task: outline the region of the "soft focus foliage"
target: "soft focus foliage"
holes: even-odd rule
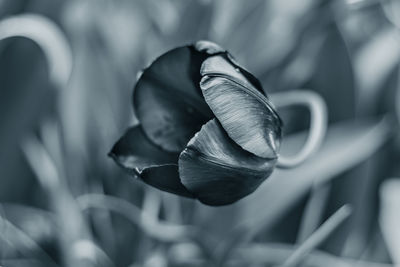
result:
[[[0,0],[0,19],[29,13],[34,22],[27,28],[20,19],[15,24],[20,32],[40,27],[38,39],[51,44],[48,48],[25,38],[7,38],[0,42],[0,266],[270,266],[275,265],[296,266],[390,266],[400,263],[398,240],[399,211],[400,147],[398,125],[400,114],[399,64],[400,54],[400,8],[397,0],[310,0],[304,1],[266,0],[189,0],[112,0]],[[289,170],[277,170],[251,195],[230,206],[216,208],[147,187],[124,173],[106,156],[110,148],[128,127],[138,123],[131,107],[132,89],[142,68],[167,50],[202,39],[214,41],[230,51],[244,67],[256,76],[268,93],[304,88],[318,92],[327,102],[330,122],[326,139],[319,152],[299,167]],[[284,123],[282,150],[286,155],[297,152],[307,136],[303,130],[308,128],[308,114],[302,109],[278,109]],[[0,37],[4,37],[11,28],[0,25]],[[61,42],[53,40],[54,31],[65,36]],[[68,82],[64,78],[72,63],[72,72]],[[60,51],[55,62],[52,51]]]

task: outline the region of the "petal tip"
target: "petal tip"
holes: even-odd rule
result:
[[[199,40],[201,41],[197,41],[194,45],[195,49],[200,52],[205,52],[210,55],[214,55],[216,54],[225,52],[225,51],[222,47],[215,43],[210,41],[204,40]]]

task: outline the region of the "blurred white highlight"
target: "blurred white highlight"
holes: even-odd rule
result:
[[[56,86],[63,86],[68,82],[72,69],[72,53],[67,40],[60,28],[51,20],[40,15],[30,14],[24,14],[7,18],[0,21],[0,41],[7,38],[14,37],[23,37],[33,40],[43,50],[49,65],[50,75],[50,79],[54,82]]]
[[[80,259],[83,259],[91,261],[96,261],[96,248],[92,243],[91,241],[87,240],[79,240],[73,244],[72,249],[72,254],[76,257]]]
[[[94,243],[90,240],[84,239],[82,239],[77,241],[72,245],[71,254],[77,259],[81,261],[81,260],[85,260],[89,262],[96,263],[103,263],[105,264],[100,264],[100,266],[115,266],[111,260],[106,253],[102,250]]]
[[[387,244],[390,255],[394,262],[395,266],[400,266],[400,202],[400,178],[394,178],[388,180],[383,183],[380,189],[381,209],[379,218],[379,222],[381,227],[383,236]]]

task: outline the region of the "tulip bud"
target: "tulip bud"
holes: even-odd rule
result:
[[[202,41],[193,45],[174,49],[157,58],[143,73],[134,88],[133,105],[140,124],[133,127],[115,144],[110,154],[117,163],[146,183],[162,190],[183,196],[196,198],[207,205],[224,205],[232,203],[252,193],[272,172],[276,164],[281,138],[281,121],[257,79],[234,61],[231,55],[214,43]]]

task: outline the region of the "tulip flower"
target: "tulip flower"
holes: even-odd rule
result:
[[[117,164],[142,181],[161,190],[187,197],[195,198],[205,204],[214,206],[231,204],[255,191],[258,187],[272,172],[277,162],[281,138],[282,123],[273,105],[264,91],[259,81],[251,74],[239,65],[229,53],[214,43],[201,41],[195,44],[174,49],[157,58],[149,67],[145,69],[138,80],[133,93],[133,103],[134,111],[140,123],[130,128],[113,147],[110,155]]]

